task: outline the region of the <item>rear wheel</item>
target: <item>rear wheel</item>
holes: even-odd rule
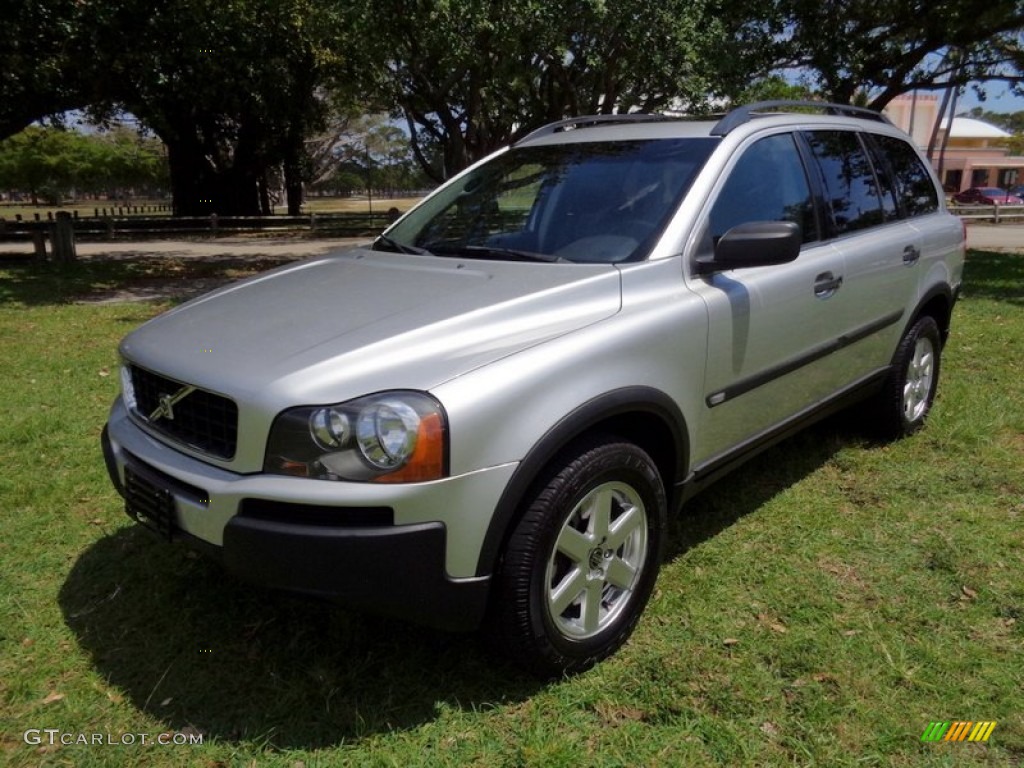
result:
[[[922,427],[934,401],[939,377],[941,353],[941,334],[933,317],[925,315],[919,318],[902,338],[893,359],[892,369],[882,391],[873,403],[875,420],[879,431],[884,438],[894,439],[911,434]]]
[[[613,653],[629,638],[646,604],[656,579],[665,531],[666,499],[662,481],[652,459],[636,445],[607,438],[583,443],[557,463],[527,504],[526,511],[509,539],[498,575],[489,628],[495,642],[522,666],[545,678],[580,672]]]

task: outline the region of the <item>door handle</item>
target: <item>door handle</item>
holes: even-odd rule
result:
[[[835,277],[831,272],[820,273],[815,279],[814,286],[814,295],[820,299],[825,299],[829,298],[836,293],[841,286],[843,282],[842,276]]]
[[[908,266],[916,263],[919,259],[921,255],[920,249],[913,245],[907,245],[903,251],[903,263]]]

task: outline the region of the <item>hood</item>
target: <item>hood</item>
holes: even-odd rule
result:
[[[619,271],[614,266],[486,261],[399,254],[355,249],[284,267],[225,287],[173,309],[140,327],[121,343],[123,356],[162,375],[249,402],[262,401],[268,408],[335,402],[385,389],[400,388],[427,390],[491,361],[614,315],[620,307]]]

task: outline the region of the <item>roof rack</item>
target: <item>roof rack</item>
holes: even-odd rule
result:
[[[607,114],[572,117],[548,124],[533,131],[513,144],[519,144],[545,136],[557,133],[600,124],[622,124],[636,122],[651,122],[681,120],[682,118],[658,114],[638,113],[626,113],[624,114]]]
[[[756,117],[765,116],[766,110],[772,110],[778,113],[780,107],[795,108],[811,108],[820,110],[827,114],[871,119],[892,125],[888,118],[880,113],[869,109],[849,105],[815,101],[781,100],[772,100],[743,105],[732,110],[716,124],[710,133],[716,136],[725,136],[736,128]]]
[[[783,108],[812,108],[831,115],[843,115],[878,121],[892,125],[891,121],[879,112],[857,106],[816,101],[784,100],[771,100],[742,105],[731,110],[719,119],[710,132],[714,136],[724,136],[741,125],[755,118],[784,112]],[[548,135],[602,124],[609,125],[642,122],[659,122],[705,120],[721,115],[674,115],[639,113],[576,116],[564,119],[545,125],[531,132],[513,144],[517,145]]]

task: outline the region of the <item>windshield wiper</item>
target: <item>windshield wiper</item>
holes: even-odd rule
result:
[[[429,243],[431,251],[440,255],[453,255],[477,258],[506,259],[551,263],[573,263],[564,258],[555,255],[497,246],[477,245],[460,245],[445,243]]]
[[[387,249],[400,253],[415,255],[433,255],[429,250],[415,246],[407,245],[399,242],[381,233],[374,241],[371,248],[375,250],[386,250],[377,247],[378,243],[387,246]]]

